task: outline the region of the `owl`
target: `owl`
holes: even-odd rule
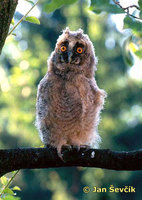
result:
[[[56,148],[59,156],[61,156],[61,150],[63,146],[71,147],[74,146],[79,148],[82,146],[97,148],[101,140],[97,130],[98,124],[99,124],[100,112],[103,107],[105,96],[106,98],[106,92],[98,87],[95,79],[94,74],[96,70],[97,59],[95,56],[94,48],[92,43],[87,35],[83,33],[83,30],[71,31],[67,27],[59,37],[56,44],[55,49],[51,54],[48,60],[48,70],[46,74],[40,82],[38,87],[36,107],[36,126],[39,132],[41,140],[45,146],[52,146]]]

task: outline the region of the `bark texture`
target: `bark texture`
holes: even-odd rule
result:
[[[63,161],[59,156],[58,158],[57,150],[51,147],[46,147],[48,148],[32,148],[6,149],[0,150],[0,176],[1,176],[8,172],[20,169],[29,169],[44,168],[69,167],[75,166],[90,167],[94,167],[115,170],[142,170],[142,150],[127,152],[122,152],[114,151],[107,149],[91,149],[81,148],[78,152],[78,150],[74,148],[71,150],[64,148],[62,152],[63,152]]]
[[[18,3],[18,0],[0,0],[0,55],[2,50],[2,49],[4,45],[6,38],[7,37],[10,25],[11,22],[15,11],[16,7]]]

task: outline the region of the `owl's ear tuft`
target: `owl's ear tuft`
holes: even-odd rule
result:
[[[83,30],[82,29],[78,29],[77,33],[77,37],[80,38],[82,38],[83,34]]]
[[[78,33],[83,34],[84,33],[83,29],[79,28],[81,29],[78,29]]]
[[[65,31],[64,29],[63,32],[64,34],[68,34],[68,36],[70,31],[69,27],[66,27]]]

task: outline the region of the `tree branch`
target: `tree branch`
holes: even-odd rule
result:
[[[46,147],[48,148],[28,148],[10,149],[0,150],[0,176],[4,175],[4,174],[15,170],[22,169],[26,169],[47,168],[66,167],[71,166],[94,167],[115,170],[142,170],[142,150],[127,152],[123,152],[114,151],[107,149],[91,149],[81,148],[78,152],[78,150],[74,148],[71,150],[69,150],[65,148],[63,150],[63,160],[62,160],[58,157],[57,150],[51,147]]]
[[[10,25],[11,22],[15,11],[16,7],[18,3],[18,0],[0,0],[0,53],[1,55],[1,51],[4,45],[6,38],[7,37]]]
[[[135,16],[129,13],[129,9],[132,8],[137,8],[135,9],[140,10],[140,8],[136,5],[131,5],[127,7],[123,8],[125,7],[122,7],[119,1],[113,0],[113,2],[121,8],[127,15],[139,20],[142,20],[142,18],[138,17]]]

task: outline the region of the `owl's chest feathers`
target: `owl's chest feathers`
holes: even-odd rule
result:
[[[86,116],[93,109],[94,99],[94,95],[89,84],[89,83],[86,78],[76,76],[70,80],[64,80],[60,79],[54,80],[54,82],[51,88],[50,95],[51,93],[50,99],[51,97],[50,113],[53,117],[54,119],[66,121],[66,122],[72,120],[80,120]]]

